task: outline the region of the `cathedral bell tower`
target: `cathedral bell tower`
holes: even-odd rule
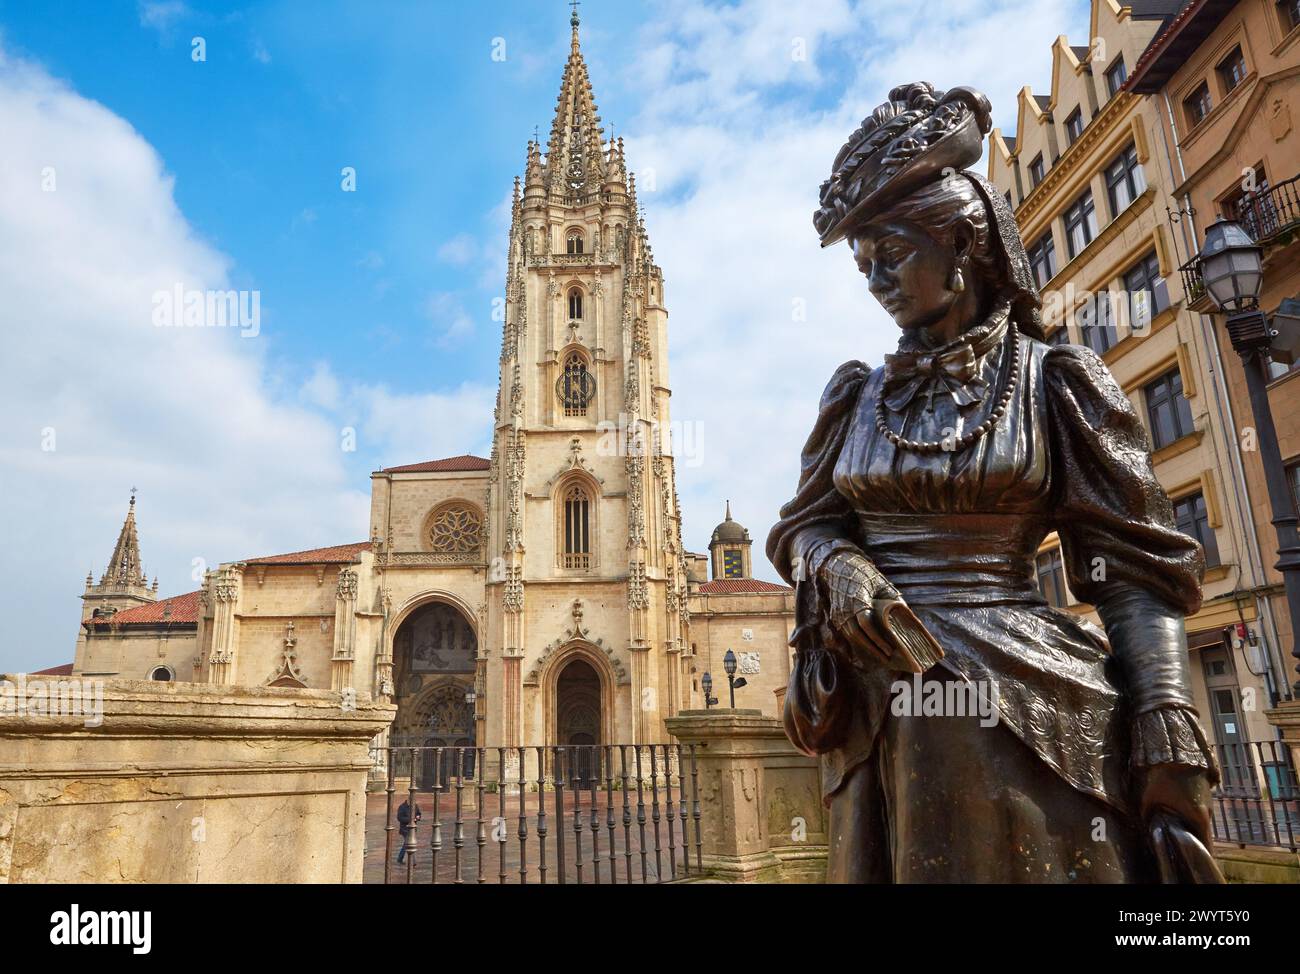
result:
[[[655,263],[620,139],[606,139],[581,50],[577,12],[548,142],[528,141],[523,179],[515,182],[489,496],[488,636],[483,663],[489,689],[487,743],[513,747],[543,744],[656,742],[667,740],[662,721],[685,704],[682,656],[687,651],[686,576],[668,428],[667,319],[662,272]],[[565,698],[582,677],[581,705]]]

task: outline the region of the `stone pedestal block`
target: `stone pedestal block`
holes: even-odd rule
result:
[[[701,812],[703,865],[713,878],[733,882],[823,882],[825,877],[827,846],[826,813],[821,803],[819,762],[798,752],[785,736],[780,721],[757,710],[716,709],[705,711],[684,711],[667,721],[668,730],[684,745],[695,745]]]
[[[337,691],[228,687],[136,681],[110,681],[102,684],[102,723],[79,716],[36,716],[0,711],[0,882],[184,882],[361,882],[369,741],[391,721],[395,708],[361,698],[348,710]],[[4,676],[10,685],[30,685],[37,677]]]

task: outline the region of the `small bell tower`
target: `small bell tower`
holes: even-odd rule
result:
[[[107,567],[96,585],[93,581],[93,571],[87,575],[85,588],[81,597],[83,601],[82,622],[94,617],[110,616],[122,610],[157,601],[158,583],[156,578],[150,586],[141,564],[136,516],[136,489],[132,488],[128,510]]]
[[[726,503],[725,519],[714,530],[709,545],[713,579],[747,579],[752,577],[752,565],[751,558],[752,540],[747,529],[737,521],[733,520],[728,499]]]

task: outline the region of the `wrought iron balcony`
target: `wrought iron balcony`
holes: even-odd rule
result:
[[[1190,310],[1202,313],[1212,313],[1215,309],[1213,299],[1206,289],[1201,266],[1201,257],[1197,255],[1182,265],[1179,269],[1181,275],[1186,304]]]
[[[1266,250],[1290,244],[1300,233],[1300,175],[1247,196],[1237,203],[1231,216]],[[1211,313],[1216,310],[1214,302],[1205,287],[1199,254],[1179,267],[1188,308],[1196,312]]]
[[[1255,241],[1265,246],[1278,243],[1289,243],[1300,228],[1300,176],[1295,176],[1275,186],[1267,187],[1256,193],[1248,195],[1237,205],[1236,219]]]

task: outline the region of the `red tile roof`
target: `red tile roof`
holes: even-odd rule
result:
[[[246,559],[244,563],[250,565],[286,564],[293,565],[316,564],[340,564],[357,562],[361,554],[373,547],[370,541],[347,544],[263,557],[254,559]]]
[[[199,608],[199,590],[189,593],[123,610],[110,617],[88,620],[98,626],[133,624],[186,623],[197,623]]]
[[[74,665],[73,663],[68,663],[37,671],[29,675],[67,676],[72,674]]]
[[[777,592],[782,593],[789,593],[795,591],[791,588],[758,579],[743,579],[726,578],[712,580],[699,585],[700,594],[748,594]]]
[[[461,472],[478,471],[486,471],[491,467],[488,459],[471,455],[463,455],[454,457],[428,461],[421,463],[382,469],[381,473]]]

